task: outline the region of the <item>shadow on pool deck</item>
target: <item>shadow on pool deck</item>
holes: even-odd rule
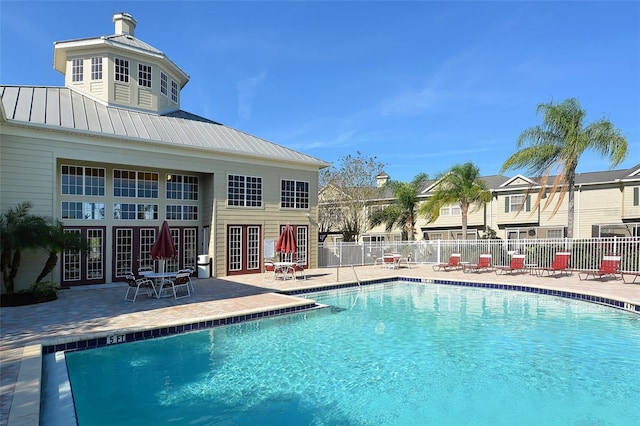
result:
[[[262,274],[194,280],[195,292],[192,297],[176,300],[172,298],[154,299],[141,294],[134,303],[123,301],[127,286],[123,283],[60,290],[58,300],[36,305],[0,309],[0,350],[1,357],[0,386],[0,426],[6,425],[21,362],[23,347],[34,344],[52,344],[57,340],[122,330],[142,330],[201,320],[227,317],[242,313],[264,311],[300,304],[299,298],[282,294],[288,291],[301,289],[312,290],[336,284],[381,278],[404,277],[432,278],[466,281],[516,284],[594,295],[640,305],[640,286],[616,281],[579,281],[577,273],[561,278],[534,277],[528,274],[497,276],[493,273],[467,274],[460,272],[434,272],[430,265],[412,265],[412,267],[390,270],[371,266],[318,269],[306,271],[307,280],[264,280]]]

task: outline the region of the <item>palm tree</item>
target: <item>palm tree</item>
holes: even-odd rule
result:
[[[391,231],[395,225],[402,228],[404,236],[410,241],[415,240],[415,226],[417,215],[417,208],[419,201],[419,192],[423,183],[428,180],[428,176],[424,173],[420,173],[410,182],[389,181],[385,184],[392,189],[394,197],[394,204],[374,213],[370,219],[373,226],[376,226],[385,223],[387,232]]]
[[[449,205],[456,204],[460,205],[462,220],[462,229],[463,239],[467,239],[467,231],[468,215],[470,208],[475,207],[473,211],[482,207],[491,200],[491,194],[487,187],[486,183],[480,179],[480,175],[479,168],[475,166],[471,161],[463,164],[457,164],[453,166],[447,171],[439,176],[433,194],[420,208],[420,214],[425,215],[430,222],[437,220],[440,214],[441,208]]]
[[[66,232],[61,222],[58,221],[49,227],[46,235],[43,235],[41,247],[47,250],[49,254],[48,258],[41,272],[35,282],[39,283],[56,267],[58,260],[58,254],[64,251],[86,251],[88,248],[87,240],[82,237],[80,233],[74,232]]]
[[[549,205],[556,194],[559,195],[553,214],[557,212],[566,194],[568,194],[568,212],[567,237],[573,238],[574,216],[574,189],[576,169],[580,157],[588,148],[608,157],[611,169],[618,165],[627,157],[627,141],[609,120],[602,119],[583,127],[586,111],[580,108],[579,100],[572,98],[556,105],[552,102],[538,104],[536,112],[543,114],[543,124],[522,131],[517,140],[517,147],[522,148],[506,160],[501,169],[501,173],[510,169],[525,168],[530,175],[540,177],[540,189],[534,209],[538,208],[548,182],[553,172],[557,171],[546,202],[543,209]]]
[[[47,232],[49,226],[44,218],[40,216],[30,214],[29,211],[32,207],[31,203],[27,202],[23,202],[14,208],[9,208],[7,212],[0,215],[0,265],[4,285],[8,294],[13,293],[15,288],[14,281],[19,269],[21,261],[21,252],[26,249],[37,248],[42,246],[42,238]]]

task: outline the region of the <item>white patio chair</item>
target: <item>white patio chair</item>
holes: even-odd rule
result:
[[[156,295],[154,284],[152,280],[147,278],[142,278],[136,279],[134,273],[127,273],[125,277],[127,281],[128,285],[127,291],[125,295],[125,301],[135,302],[138,294],[141,290],[145,291],[149,297]],[[133,291],[133,298],[129,298],[129,294]]]

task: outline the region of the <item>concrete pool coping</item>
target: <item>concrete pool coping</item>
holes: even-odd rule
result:
[[[34,392],[40,392],[42,372],[42,348],[83,339],[90,339],[196,322],[227,318],[280,309],[291,309],[308,304],[309,300],[283,294],[283,292],[310,292],[330,287],[355,284],[357,280],[368,281],[380,279],[386,281],[399,277],[412,279],[444,281],[450,284],[464,285],[470,283],[495,284],[562,292],[622,302],[634,310],[640,306],[640,284],[626,284],[621,281],[580,281],[577,272],[567,277],[537,277],[526,274],[510,275],[497,275],[493,273],[465,274],[459,271],[434,272],[431,265],[411,265],[411,268],[391,270],[370,266],[316,269],[306,271],[307,280],[285,281],[264,281],[262,274],[194,280],[196,292],[190,299],[150,299],[143,296],[134,303],[124,301],[125,283],[61,290],[58,300],[38,305],[1,309],[0,314],[1,331],[0,344],[2,359],[2,414],[0,425],[17,425],[38,424],[40,403]]]

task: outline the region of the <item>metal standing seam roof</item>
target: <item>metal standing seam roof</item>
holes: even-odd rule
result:
[[[181,110],[165,115],[159,115],[145,112],[107,106],[80,93],[64,87],[12,86],[0,86],[0,94],[5,115],[7,121],[27,125],[42,126],[60,130],[90,132],[99,136],[124,138],[221,153],[301,163],[320,168],[328,166],[328,163],[316,158],[193,114]]]

